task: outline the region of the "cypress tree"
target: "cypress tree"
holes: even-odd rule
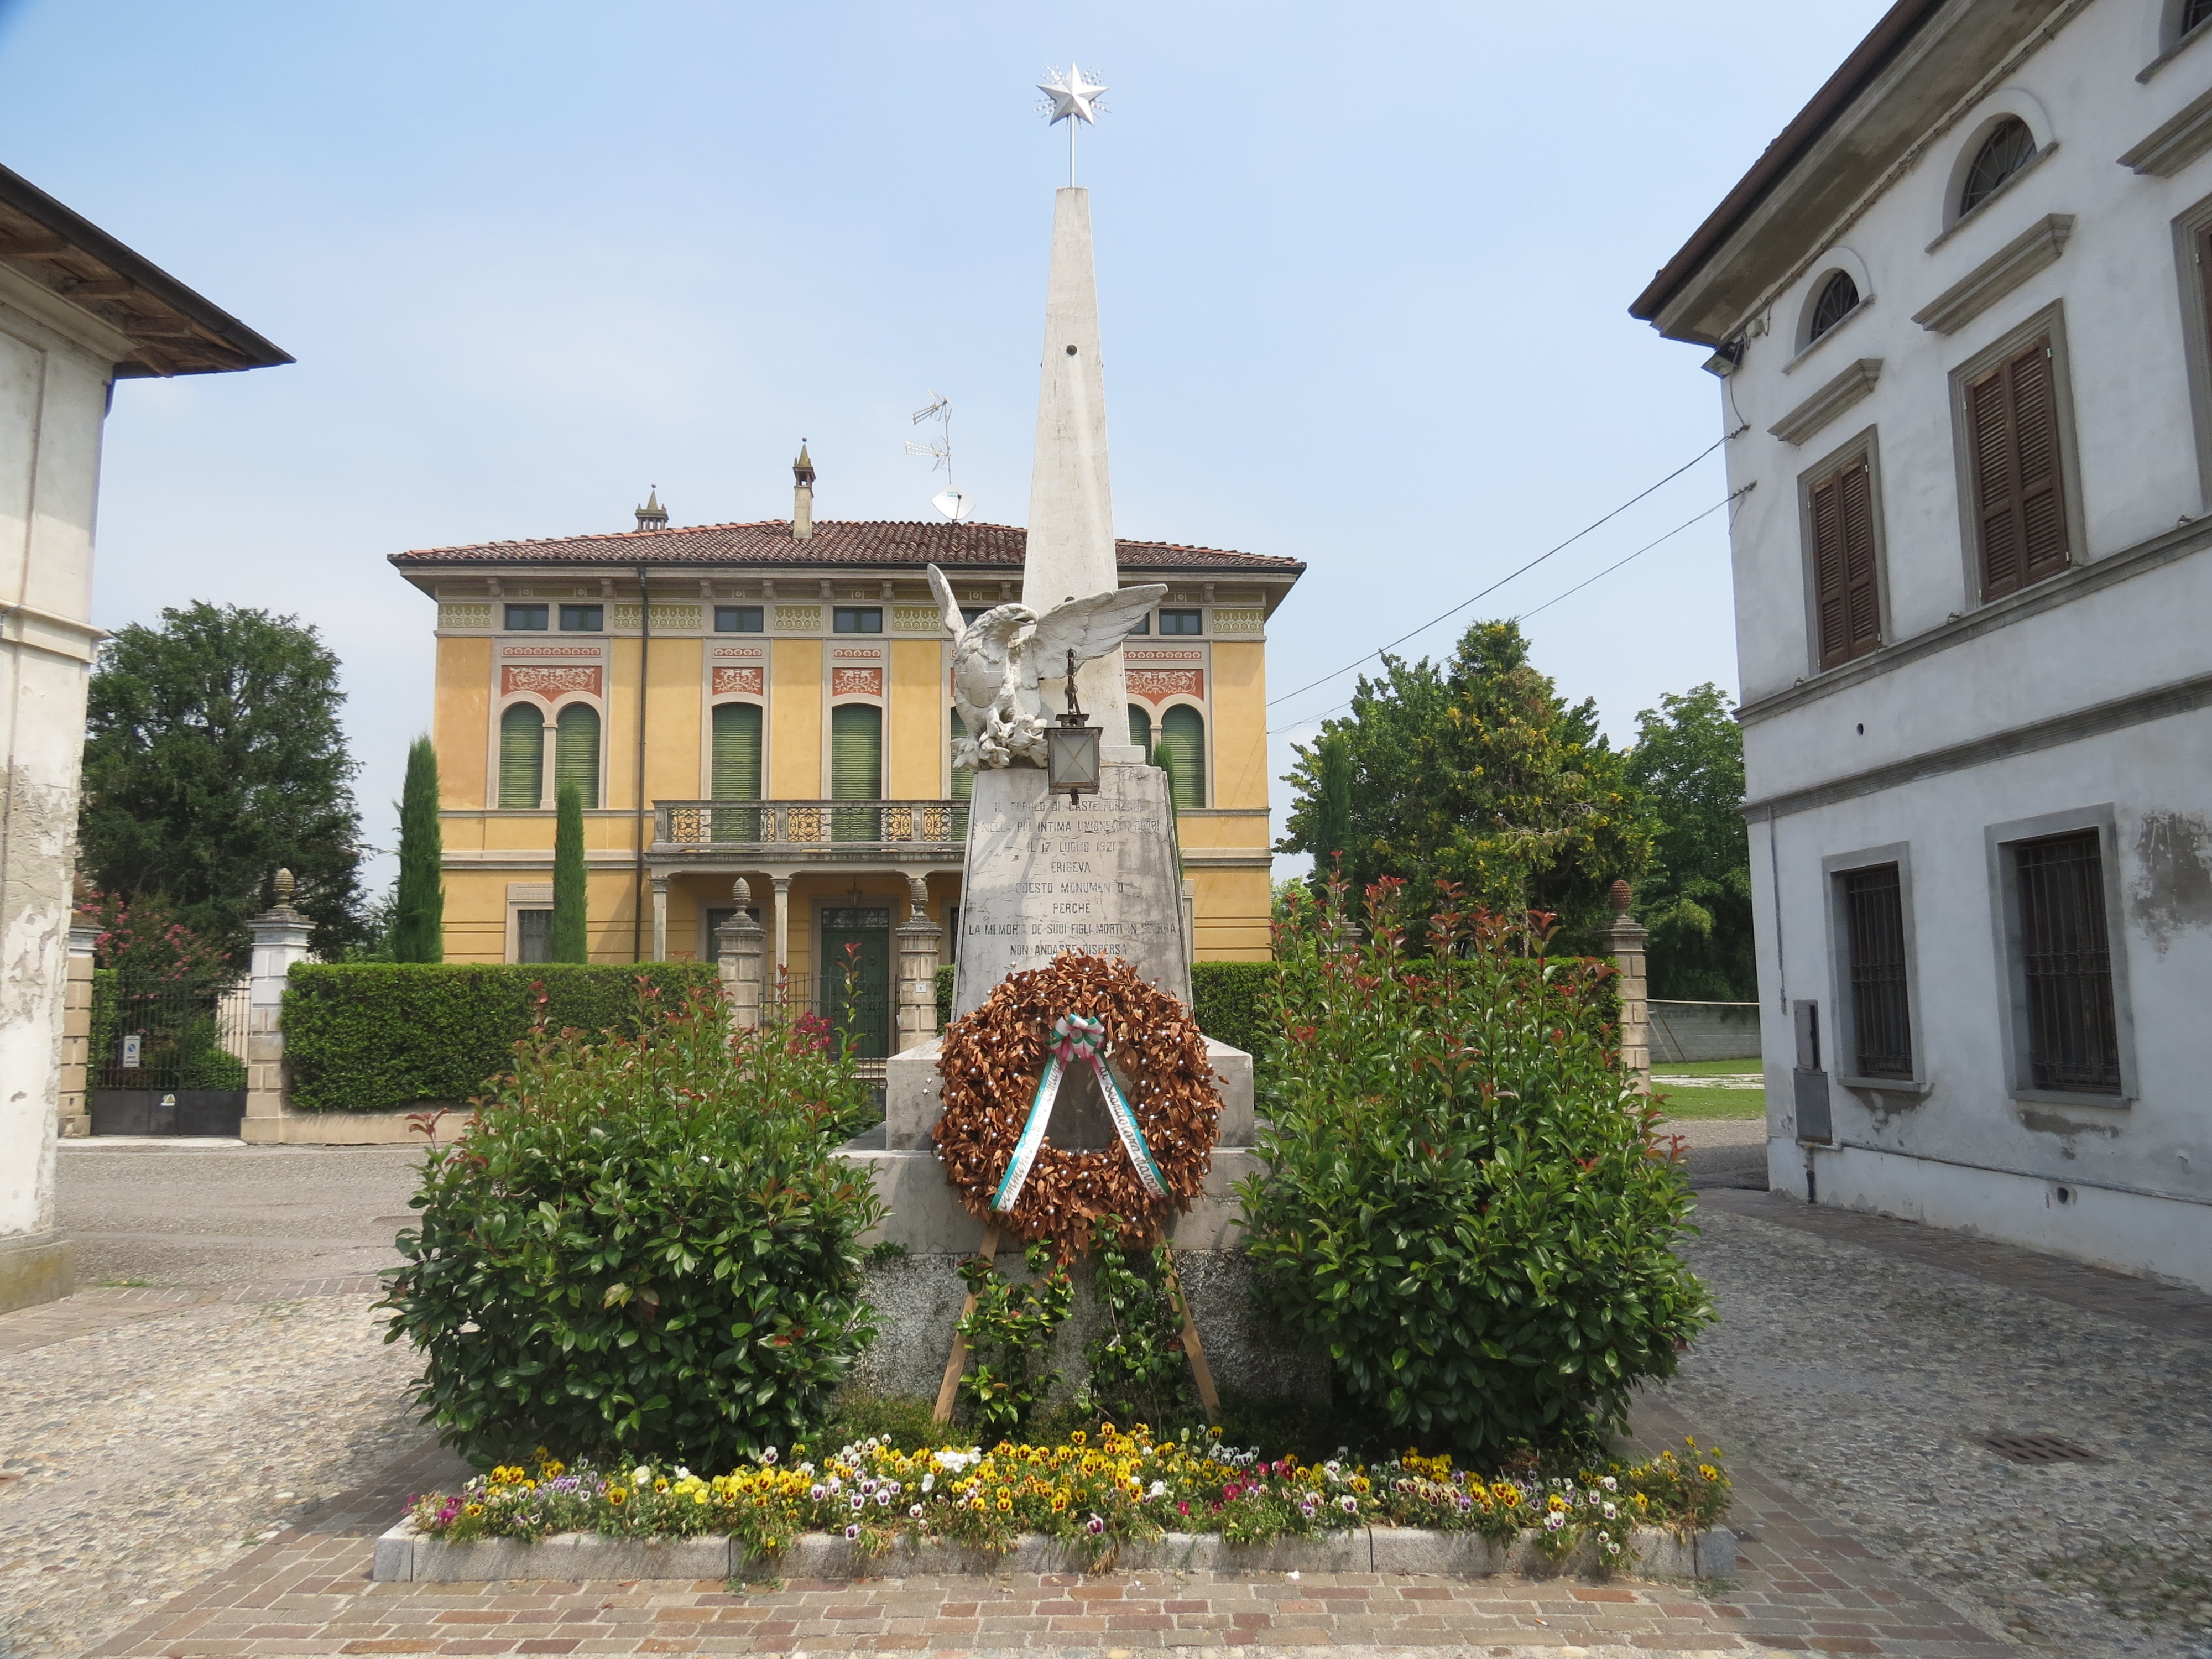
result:
[[[557,787],[550,960],[559,963],[586,963],[589,959],[586,935],[586,880],[581,797],[578,785],[565,781]]]
[[[399,866],[390,938],[392,957],[396,962],[434,963],[442,961],[441,836],[438,816],[439,783],[435,749],[429,737],[419,737],[410,749],[399,811]]]

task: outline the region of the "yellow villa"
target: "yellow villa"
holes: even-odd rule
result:
[[[926,566],[939,564],[969,615],[1020,597],[1024,531],[979,524],[813,521],[813,471],[802,450],[793,520],[669,528],[656,500],[638,510],[635,532],[406,551],[391,562],[436,605],[435,740],[441,777],[447,960],[544,961],[550,942],[555,788],[574,780],[585,800],[589,945],[593,962],[713,957],[737,877],[745,878],[778,966],[805,997],[832,963],[858,960],[861,1008],[878,1010],[862,1052],[889,1053],[892,927],[905,919],[911,881],[925,881],[930,915],[957,950],[968,775],[951,768],[950,639],[927,586]],[[1123,539],[1116,547],[1123,585],[1163,582],[1170,590],[1125,651],[1131,739],[1170,753],[1199,959],[1265,959],[1271,896],[1264,652],[1267,621],[1305,568],[1298,560]]]

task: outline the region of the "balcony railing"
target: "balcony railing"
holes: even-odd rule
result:
[[[655,852],[714,854],[751,848],[834,857],[880,850],[957,846],[965,841],[969,804],[953,800],[778,801],[676,800],[655,803]]]

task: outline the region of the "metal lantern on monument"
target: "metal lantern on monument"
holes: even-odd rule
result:
[[[1081,793],[1097,792],[1100,785],[1102,728],[1088,724],[1079,702],[1076,677],[1076,653],[1067,653],[1066,710],[1046,732],[1048,787],[1052,793],[1067,793],[1072,807],[1079,804]]]

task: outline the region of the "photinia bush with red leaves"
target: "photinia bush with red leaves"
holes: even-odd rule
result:
[[[848,1045],[823,1045],[776,1000],[758,1030],[732,1031],[726,1002],[704,988],[672,1004],[643,983],[637,1035],[536,1028],[459,1139],[432,1148],[386,1304],[394,1312],[386,1340],[412,1341],[425,1366],[416,1400],[443,1439],[483,1467],[542,1445],[564,1458],[651,1459],[726,1468],[820,1419],[830,1395],[874,1333],[856,1239],[884,1214],[866,1168],[835,1153],[872,1115]]]
[[[1328,1350],[1345,1419],[1370,1424],[1386,1444],[1413,1438],[1487,1461],[1520,1447],[1577,1447],[1620,1426],[1634,1386],[1673,1373],[1678,1352],[1714,1317],[1706,1292],[1672,1248],[1688,1231],[1689,1194],[1676,1149],[1656,1139],[1657,1113],[1620,1064],[1610,1029],[1588,1014],[1614,971],[1608,963],[1547,955],[1550,917],[1517,922],[1447,908],[1427,920],[1425,957],[1407,955],[1399,882],[1369,888],[1364,930],[1352,925],[1341,879],[1328,883],[1318,904],[1297,896],[1279,939],[1280,1030],[1259,1151],[1267,1168],[1240,1185],[1257,1291],[1273,1316]]]

